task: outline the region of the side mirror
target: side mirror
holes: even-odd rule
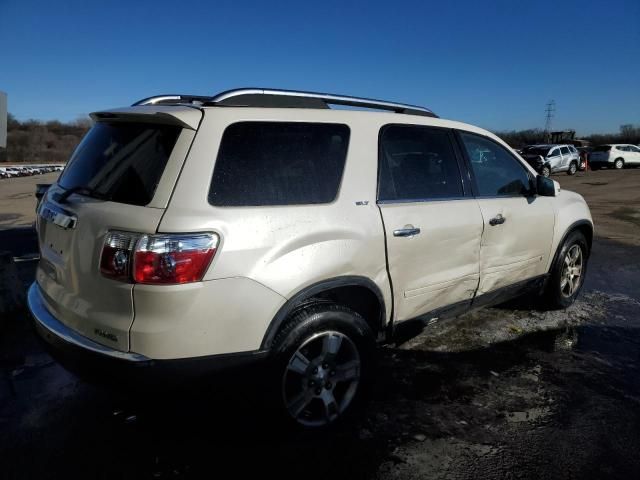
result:
[[[536,178],[536,191],[539,196],[545,196],[552,197],[556,196],[556,190],[555,183],[552,179],[539,175]]]

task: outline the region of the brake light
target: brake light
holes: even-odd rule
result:
[[[148,284],[180,284],[201,281],[217,249],[219,237],[213,233],[141,235],[122,232],[111,232],[107,235],[101,258],[101,272],[106,276],[117,280]]]
[[[121,281],[130,281],[131,277],[131,273],[132,253],[139,236],[131,233],[114,231],[107,234],[102,251],[100,263],[100,272],[106,277]]]

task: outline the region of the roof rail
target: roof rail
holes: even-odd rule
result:
[[[136,102],[133,106],[143,105],[191,103],[208,106],[237,106],[271,108],[329,108],[329,105],[340,105],[390,111],[397,113],[436,117],[438,116],[427,108],[411,105],[372,99],[332,94],[312,92],[287,90],[254,88],[244,88],[226,91],[210,97],[187,95],[165,95],[150,97]]]
[[[170,95],[158,95],[142,99],[131,105],[134,106],[141,106],[148,105],[167,104],[165,105],[190,103],[202,105],[211,99],[212,97],[191,95],[172,94]]]
[[[367,108],[391,111],[399,113],[437,117],[432,111],[423,107],[365,98],[323,93],[273,89],[245,88],[226,91],[214,96],[208,104],[235,106],[258,106],[316,108],[329,108],[329,105],[341,105]]]

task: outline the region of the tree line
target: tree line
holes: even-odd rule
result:
[[[71,122],[50,121],[44,122],[34,120],[20,121],[10,114],[8,116],[7,149],[0,148],[0,162],[54,163],[67,161],[75,148],[92,124],[90,118],[80,118]],[[594,134],[580,138],[590,141],[592,145],[611,143],[623,143],[640,144],[640,125],[621,125],[619,133],[607,134]],[[545,132],[540,129],[530,129],[526,130],[494,132],[514,148],[520,148],[526,145],[545,143]]]
[[[7,130],[7,149],[0,148],[0,162],[53,163],[66,162],[75,148],[91,125],[91,120],[87,118],[80,118],[72,122],[49,121],[43,122],[35,120],[19,121],[12,115],[8,113]]]

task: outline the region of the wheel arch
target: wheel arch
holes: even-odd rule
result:
[[[576,221],[568,227],[557,245],[552,262],[550,263],[549,270],[550,271],[556,263],[561,250],[568,236],[575,231],[580,231],[585,237],[588,246],[587,257],[589,257],[591,252],[593,239],[593,223],[585,219]]]
[[[343,276],[320,281],[304,288],[291,297],[278,311],[270,323],[263,338],[261,345],[261,350],[271,350],[276,335],[285,324],[287,319],[295,312],[308,305],[329,302],[337,303],[352,309],[361,315],[372,329],[378,338],[386,332],[387,314],[383,295],[379,287],[370,278],[358,276]]]

